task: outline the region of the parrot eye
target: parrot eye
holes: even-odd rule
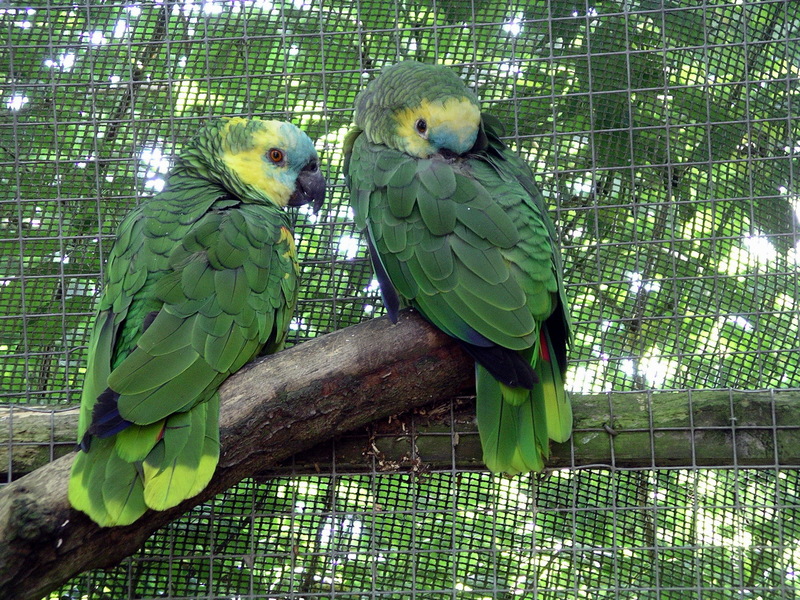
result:
[[[428,127],[427,123],[425,119],[418,119],[415,124],[415,127],[417,131],[421,136],[426,137],[427,135]]]
[[[279,165],[283,163],[285,156],[283,152],[280,149],[274,148],[268,151],[267,155],[270,160],[274,163]]]

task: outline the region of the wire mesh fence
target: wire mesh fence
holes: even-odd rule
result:
[[[109,574],[83,576],[61,592],[69,597],[81,597],[93,584],[96,597],[119,598],[420,598],[587,598],[796,598],[796,586],[787,575],[797,568],[797,526],[790,506],[797,503],[797,472],[711,470],[702,473],[683,471],[592,471],[558,471],[543,479],[522,478],[500,480],[479,472],[434,472],[420,480],[408,474],[345,474],[276,479],[265,485],[243,484],[153,536],[138,555]]]
[[[67,406],[78,400],[87,334],[107,252],[123,214],[162,186],[172,157],[203,121],[218,115],[254,115],[292,120],[316,140],[330,186],[328,204],[318,216],[302,209],[293,213],[304,279],[290,340],[296,343],[384,314],[364,246],[354,226],[341,174],[343,138],[351,123],[354,97],[379,67],[407,58],[452,65],[507,127],[507,142],[530,161],[558,224],[575,332],[568,385],[574,394],[639,390],[790,389],[800,388],[799,242],[800,192],[800,5],[790,0],[689,2],[684,0],[374,1],[165,0],[140,2],[0,3],[3,45],[0,73],[0,338],[1,400],[20,409]],[[734,458],[719,468],[573,468],[507,480],[456,464],[393,474],[374,461],[364,473],[325,463],[320,472],[245,482],[154,535],[138,554],[114,570],[81,575],[52,597],[74,598],[406,598],[796,598],[800,593],[800,495],[796,470],[777,460],[758,469],[743,469]],[[9,422],[7,446],[14,446],[13,421]],[[17,476],[9,457],[6,479]]]

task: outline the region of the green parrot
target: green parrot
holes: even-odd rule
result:
[[[298,266],[290,222],[283,208],[312,202],[316,211],[324,201],[325,183],[314,146],[308,136],[290,123],[237,117],[215,120],[199,131],[180,154],[162,192],[144,202],[123,220],[109,255],[104,286],[90,339],[79,421],[79,450],[71,471],[67,497],[74,508],[84,512],[100,526],[128,525],[149,509],[165,510],[203,491],[213,475],[219,458],[219,386],[233,373],[261,353],[277,352],[283,346],[298,294]]]
[[[451,69],[407,60],[384,69],[356,98],[355,127],[346,137],[344,169],[357,226],[363,230],[389,317],[395,322],[402,302],[418,310],[428,321],[458,340],[476,362],[477,419],[485,464],[491,471],[512,474],[542,470],[549,455],[549,439],[562,443],[571,436],[572,412],[563,384],[570,328],[562,279],[562,265],[555,232],[529,166],[500,140],[503,132],[498,120],[481,112],[477,98]]]

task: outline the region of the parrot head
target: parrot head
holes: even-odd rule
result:
[[[355,122],[371,142],[381,144],[419,158],[427,158],[437,154],[448,160],[464,154],[473,148],[481,131],[481,117],[478,99],[465,85],[455,72],[446,67],[406,61],[385,68],[358,96],[356,102]]]
[[[201,172],[202,177],[220,184],[243,200],[263,204],[269,202],[282,208],[286,206],[299,206],[311,203],[316,213],[323,204],[325,191],[325,180],[320,170],[318,157],[313,143],[305,133],[290,123],[252,118],[233,117],[214,120],[197,134],[180,154],[185,167],[189,166]]]

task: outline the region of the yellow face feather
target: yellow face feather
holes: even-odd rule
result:
[[[400,110],[394,114],[398,125],[396,133],[403,146],[402,151],[424,159],[439,150],[431,141],[435,140],[441,142],[443,138],[447,138],[447,147],[460,153],[459,148],[468,149],[474,141],[480,124],[480,108],[468,98],[450,98],[443,102],[423,100],[420,105]],[[427,126],[427,135],[421,135],[418,131],[416,125],[419,119],[425,119]]]
[[[245,123],[246,119],[236,117],[230,119],[226,124],[223,133],[223,145],[224,153],[222,158],[228,168],[235,173],[241,182],[261,192],[269,199],[281,207],[285,207],[293,191],[291,187],[283,183],[280,175],[286,171],[288,167],[272,163],[270,169],[277,169],[278,173],[265,168],[269,160],[268,153],[272,148],[284,149],[285,139],[280,136],[280,128],[283,124],[277,121],[260,121],[264,126],[252,133],[252,145],[246,150],[235,151],[228,142],[227,130],[235,125]]]

